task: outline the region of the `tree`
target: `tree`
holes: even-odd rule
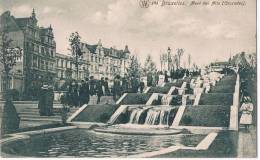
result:
[[[192,55],[188,54],[188,66],[190,70],[191,64],[191,56]]]
[[[77,73],[76,74],[76,79],[79,80],[78,77],[79,79],[79,58],[82,57],[82,56],[84,52],[82,52],[80,46],[81,42],[81,38],[78,32],[73,33],[71,34],[69,40],[71,49],[70,47],[70,51],[72,52],[72,55],[75,59],[74,63],[75,63]]]
[[[1,38],[0,47],[0,63],[2,63],[3,67],[4,76],[3,77],[5,84],[8,84],[9,80],[9,74],[10,72],[16,64],[16,61],[21,57],[22,53],[22,49],[19,47],[13,47],[12,42],[13,40],[8,37],[8,33],[7,30],[1,30],[0,33]],[[20,118],[19,118],[15,107],[12,102],[12,94],[11,96],[9,92],[6,92],[8,88],[8,86],[7,85],[3,85],[3,89],[5,93],[5,96],[6,100],[3,109],[1,117],[1,136],[7,133],[9,133],[13,132],[17,129],[19,128]]]
[[[1,62],[3,66],[4,78],[3,76],[5,84],[9,84],[7,83],[9,80],[9,74],[12,69],[16,64],[18,58],[19,59],[22,55],[22,49],[19,47],[13,47],[12,44],[13,40],[9,38],[8,39],[7,31],[1,31],[1,38],[0,49],[1,47],[0,54],[0,64]],[[7,85],[4,85],[3,88],[4,91],[6,91],[7,87]]]
[[[154,72],[156,69],[156,65],[152,60],[152,58],[150,54],[149,53],[145,61],[143,69],[144,74],[147,74],[149,72]]]
[[[177,67],[179,70],[180,66],[181,58],[183,56],[184,50],[185,49],[179,48],[177,50],[178,63]]]
[[[139,78],[141,73],[140,66],[140,64],[136,56],[131,56],[130,59],[130,64],[128,68],[127,69],[127,73],[128,77],[135,77]]]

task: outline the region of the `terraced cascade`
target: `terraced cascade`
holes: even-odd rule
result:
[[[206,76],[180,79],[162,86],[151,87],[147,93],[126,93],[117,101],[115,105],[89,105],[76,116],[71,122],[94,122],[103,123],[110,126],[106,128],[112,128],[116,126],[121,126],[118,129],[127,127],[134,128],[146,127],[151,128],[160,128],[169,127],[176,129],[180,126],[187,127],[191,126],[204,127],[229,127],[230,117],[230,107],[233,102],[233,90],[236,78],[234,75],[224,76],[216,73],[212,73],[213,77]],[[199,94],[195,90],[197,86],[200,90]],[[210,85],[207,92],[205,94],[205,88]],[[94,118],[88,118],[90,117],[96,117]]]

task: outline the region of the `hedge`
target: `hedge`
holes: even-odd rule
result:
[[[126,97],[122,100],[120,104],[122,105],[129,104],[146,104],[146,103],[149,99],[152,94],[150,93],[128,93]]]
[[[202,94],[200,98],[199,105],[220,105],[229,106],[233,104],[233,94],[231,93],[207,93],[205,94],[206,93]]]
[[[88,105],[79,115],[75,117],[72,121],[92,122],[97,122],[106,123],[119,106],[117,105],[106,104],[102,105]]]
[[[189,126],[196,126],[215,127],[227,127],[229,126],[230,112],[230,106],[216,105],[200,105],[196,106],[187,106],[184,112],[183,116],[181,120],[180,125]],[[188,124],[184,122],[184,117],[189,117],[191,118],[191,122]]]

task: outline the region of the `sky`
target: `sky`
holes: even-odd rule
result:
[[[127,44],[131,53],[137,55],[142,63],[148,54],[151,54],[158,67],[160,66],[160,54],[166,53],[169,46],[172,50],[172,54],[176,53],[177,48],[184,48],[183,63],[187,58],[187,54],[191,55],[192,62],[200,66],[207,64],[213,61],[220,61],[228,59],[230,56],[243,51],[250,52],[256,52],[256,0],[246,0],[244,6],[231,5],[225,6],[205,6],[201,5],[197,6],[189,6],[191,0],[166,0],[171,2],[178,1],[184,1],[187,6],[181,6],[175,5],[169,6],[151,5],[147,8],[140,7],[140,0],[48,0],[0,0],[0,14],[9,9],[14,17],[29,17],[34,7],[39,26],[47,26],[52,25],[57,46],[57,53],[68,54],[69,43],[68,42],[69,35],[73,32],[78,31],[82,38],[82,42],[90,44],[96,44],[101,39],[102,45],[109,48],[114,46],[118,49],[123,49]],[[211,2],[214,0],[203,0]],[[161,2],[163,0],[153,0]],[[215,0],[221,2],[223,0]]]

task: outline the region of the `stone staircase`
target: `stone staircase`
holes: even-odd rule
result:
[[[21,119],[20,124],[20,128],[24,128],[33,127],[44,125],[61,123],[62,122],[61,117],[60,110],[62,107],[62,105],[58,103],[54,103],[54,110],[53,108],[54,115],[52,116],[40,116],[38,107],[38,103],[35,101],[23,101],[25,102],[19,101],[21,102],[14,102],[14,104],[16,108],[18,114]],[[72,115],[78,108],[70,108],[70,112],[68,113],[68,117]],[[3,102],[0,102],[0,105],[3,106]]]
[[[40,116],[38,106],[37,108],[37,104],[35,105],[31,105],[27,107],[22,109],[23,110],[18,111],[18,113],[21,119],[21,124],[24,126],[32,126],[40,124],[45,124],[60,123],[61,121],[61,117],[60,113],[61,105],[59,104],[54,104],[54,110],[53,108],[54,114],[53,116]],[[72,115],[78,108],[70,108],[70,112],[68,113],[68,117]]]

